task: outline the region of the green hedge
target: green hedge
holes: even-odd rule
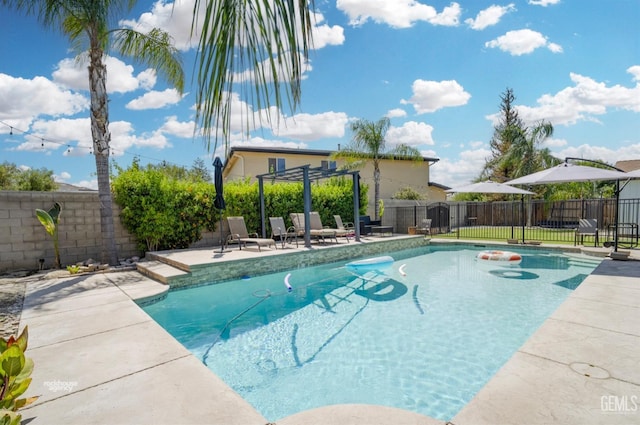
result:
[[[142,169],[134,166],[119,173],[111,182],[115,202],[121,207],[123,224],[136,238],[142,251],[186,248],[200,239],[202,230],[215,231],[220,219],[220,211],[214,207],[215,189],[212,183],[176,180],[156,169]],[[334,214],[340,214],[344,222],[353,221],[353,195],[351,179],[334,178],[320,184],[312,183],[312,210],[318,211],[325,226],[335,226]],[[258,184],[244,181],[226,183],[224,190],[226,208],[223,216],[243,216],[249,232],[261,232],[260,210]],[[267,217],[282,216],[290,226],[289,212],[304,212],[302,183],[264,183],[267,235],[271,233]],[[361,184],[361,215],[366,212],[367,187]]]

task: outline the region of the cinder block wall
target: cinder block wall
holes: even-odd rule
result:
[[[55,256],[52,239],[38,220],[35,212],[37,208],[47,210],[51,208],[54,202],[60,203],[62,207],[59,225],[59,244],[62,267],[92,258],[101,262],[101,242],[99,200],[97,192],[38,192],[0,191],[0,272],[19,270],[37,270],[39,266],[38,259],[45,259],[44,268],[52,268]],[[120,210],[114,202],[114,217],[117,249],[119,258],[125,258],[141,254],[136,248],[135,239],[124,228],[119,219]]]

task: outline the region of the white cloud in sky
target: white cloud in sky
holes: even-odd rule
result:
[[[432,126],[421,122],[409,121],[398,127],[391,126],[388,130],[386,135],[387,140],[392,144],[404,144],[415,147],[423,145],[433,145],[434,143],[432,136],[433,128]]]
[[[451,107],[465,105],[471,97],[458,82],[454,80],[442,81],[429,81],[418,79],[412,85],[413,96],[408,100],[401,99],[402,104],[412,104],[418,114],[434,112],[445,107]]]
[[[386,115],[389,118],[398,118],[407,116],[407,112],[404,110],[399,108],[395,108],[388,111]]]
[[[200,27],[196,28],[196,32],[193,38],[191,38],[191,31],[193,16],[194,4],[194,0],[187,0],[171,2],[164,0],[160,0],[153,3],[152,9],[148,12],[142,13],[137,20],[121,20],[119,23],[121,26],[131,28],[143,33],[149,31],[153,28],[160,28],[171,35],[175,46],[180,50],[185,51],[196,47],[199,39]],[[205,6],[206,2],[201,2],[201,7]],[[202,22],[201,18],[198,22]]]
[[[107,93],[124,93],[133,91],[142,87],[149,89],[151,83],[155,84],[155,79],[150,76],[150,70],[142,71],[138,76],[134,76],[134,67],[125,63],[121,60],[111,56],[107,56],[104,61],[108,71],[107,88]],[[68,88],[89,91],[89,80],[87,68],[87,64],[84,60],[77,61],[71,58],[61,60],[58,64],[57,68],[52,74],[54,82]]]
[[[65,115],[72,115],[86,110],[89,106],[89,101],[87,97],[63,88],[44,77],[38,75],[32,79],[25,79],[0,73],[0,120],[8,121],[12,118],[20,119],[20,123],[14,122],[9,123],[23,130],[27,129],[31,120],[25,117],[36,117],[40,115],[48,115],[54,117]]]
[[[625,87],[620,85],[608,86],[603,82],[598,82],[591,78],[574,73],[570,73],[570,78],[574,85],[565,88],[554,94],[545,94],[537,100],[537,106],[516,105],[517,109],[522,119],[529,123],[544,120],[548,121],[555,125],[573,125],[580,121],[593,121],[598,122],[598,116],[606,113],[608,109],[615,108],[636,112],[640,112],[640,81],[638,77],[640,66],[632,66],[626,70],[633,75],[633,79],[637,84],[633,87]],[[486,117],[495,125],[501,116],[499,112]]]
[[[493,5],[479,12],[474,20],[472,17],[463,21],[471,28],[475,30],[482,30],[486,28],[497,24],[505,14],[516,10],[515,5],[512,3],[506,6]]]
[[[409,28],[419,21],[429,22],[434,25],[451,26],[458,26],[461,13],[461,6],[454,1],[440,13],[432,6],[420,3],[414,0],[398,0],[394,1],[384,0],[337,0],[336,7],[346,14],[350,20],[349,24],[353,26],[360,26],[371,20],[377,23],[383,23],[395,28]]]
[[[314,24],[312,29],[313,45],[313,49],[319,49],[331,45],[341,45],[345,42],[344,29],[340,26],[336,25],[330,26],[326,24],[322,24],[324,21],[324,17],[321,13],[312,13],[312,21]]]
[[[495,39],[485,43],[485,47],[492,48],[498,48],[503,51],[507,52],[514,56],[518,56],[531,53],[535,50],[542,47],[546,47],[554,53],[562,53],[562,47],[555,43],[549,43],[546,36],[538,32],[528,29],[517,30],[509,31]]]
[[[461,186],[470,183],[478,177],[485,164],[487,158],[491,156],[491,150],[484,148],[462,150],[457,158],[442,158],[430,167],[430,181],[446,185],[452,187]]]
[[[342,112],[327,112],[318,114],[307,114],[305,113],[297,114],[292,117],[282,118],[276,128],[272,130],[274,135],[280,137],[284,137],[307,141],[317,140],[324,138],[339,138],[345,136],[345,128],[348,122],[348,116]]]
[[[169,105],[177,104],[183,97],[175,88],[170,88],[163,91],[150,91],[139,97],[127,103],[125,107],[132,110],[138,110],[159,109]]]
[[[532,5],[537,5],[545,7],[549,5],[554,5],[560,3],[561,0],[529,0],[529,2],[528,3]]]
[[[179,122],[176,116],[170,116],[166,118],[165,123],[161,126],[159,130],[166,134],[182,138],[190,138],[194,136],[195,121]]]

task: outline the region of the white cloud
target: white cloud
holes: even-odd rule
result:
[[[136,20],[122,20],[119,24],[124,27],[132,28],[140,32],[147,32],[154,28],[159,28],[170,34],[173,39],[174,44],[179,50],[186,51],[197,46],[199,40],[200,28],[198,25],[193,39],[191,36],[191,31],[193,16],[194,0],[187,0],[171,2],[164,0],[159,0],[154,3],[151,11],[144,13]],[[200,2],[201,10],[207,2]],[[197,22],[202,22],[201,17]]]
[[[32,79],[16,78],[0,72],[0,119],[6,121],[13,118],[20,121],[9,123],[25,131],[34,116],[47,115],[55,117],[65,115],[73,115],[89,108],[89,100],[84,96],[64,89],[45,78],[38,75]]]
[[[275,64],[280,68],[276,71],[280,81],[286,81],[286,77],[289,73],[286,68],[291,61],[290,57],[291,53],[287,53],[280,61]],[[245,71],[238,73],[234,73],[234,81],[239,83],[249,81],[253,81],[256,75],[255,69],[246,69]],[[273,81],[273,74],[269,60],[268,58],[259,65],[263,68],[264,76],[264,80],[269,83]],[[306,73],[310,72],[312,68],[309,61],[306,61],[301,53],[299,53],[299,58],[301,65],[301,71],[302,79],[306,79]]]
[[[412,84],[413,96],[408,100],[401,100],[402,104],[412,104],[418,114],[434,112],[445,107],[449,107],[465,105],[472,96],[464,90],[464,88],[454,80],[444,81],[428,81],[418,79]]]
[[[442,158],[436,163],[430,167],[430,181],[446,185],[452,187],[461,186],[470,183],[479,176],[486,162],[486,158],[490,157],[491,151],[485,148],[466,150],[461,151],[458,158]]]
[[[384,0],[338,0],[336,4],[337,8],[346,14],[350,20],[350,25],[355,26],[361,26],[370,19],[377,23],[383,23],[395,28],[407,28],[413,26],[417,22],[422,21],[430,23],[434,25],[455,26],[459,25],[459,18],[461,14],[461,9],[459,4],[455,2],[444,8],[442,12],[438,14],[434,7],[419,3],[414,0],[398,0],[394,1]]]
[[[108,69],[107,88],[107,93],[124,93],[136,90],[142,87],[148,88],[152,82],[155,84],[155,79],[152,79],[148,70],[141,73],[136,77],[134,74],[134,67],[125,63],[121,60],[108,55],[103,62]],[[63,86],[76,90],[89,90],[89,80],[86,61],[81,59],[79,60],[69,58],[61,60],[58,64],[57,68],[52,74],[54,82]]]
[[[549,5],[554,5],[560,3],[561,0],[529,0],[529,2],[528,3],[532,5],[537,5],[545,7]]]
[[[540,33],[529,29],[509,31],[503,35],[495,39],[485,43],[485,47],[492,48],[498,48],[515,56],[532,53],[535,50],[542,47],[546,47],[554,53],[558,53],[562,52],[562,47],[555,43],[549,43],[546,37]]]
[[[128,109],[135,110],[160,109],[168,105],[173,105],[178,103],[183,97],[176,89],[171,88],[163,91],[153,91],[147,92],[143,95],[127,103],[125,107]]]
[[[315,49],[319,49],[331,45],[341,45],[345,42],[344,29],[340,26],[337,25],[331,26],[321,23],[324,22],[324,16],[319,13],[312,13],[312,21],[314,24],[312,29],[313,47]]]
[[[389,118],[398,118],[407,116],[407,112],[404,110],[399,108],[395,108],[388,111],[386,115]]]
[[[337,138],[345,136],[345,128],[348,122],[348,117],[345,113],[339,112],[327,112],[318,114],[297,114],[289,118],[281,118],[280,122],[275,124],[278,126],[272,130],[274,135],[280,137],[284,137],[308,141],[316,140],[324,138]]]
[[[400,127],[391,126],[388,130],[386,136],[390,144],[404,144],[415,147],[422,145],[433,145],[434,143],[432,136],[433,128],[432,126],[421,122],[410,121],[405,123]]]
[[[529,123],[544,120],[548,121],[555,125],[573,125],[580,121],[593,121],[598,122],[598,116],[605,114],[608,109],[615,108],[627,110],[634,112],[640,112],[640,82],[637,78],[636,73],[640,72],[640,67],[634,66],[627,69],[636,83],[635,87],[624,87],[620,85],[608,86],[602,82],[598,82],[588,77],[573,73],[570,74],[570,78],[574,85],[563,89],[555,94],[545,94],[537,100],[537,106],[516,105],[516,107],[522,119]],[[498,113],[486,117],[496,125],[500,117]]]
[[[469,18],[464,21],[471,28],[475,30],[482,30],[490,26],[496,25],[505,14],[516,10],[515,5],[512,3],[506,6],[493,5],[479,12],[475,19]]]
[[[171,116],[166,118],[166,120],[159,130],[166,134],[183,138],[189,138],[194,136],[195,122],[193,121],[183,122],[179,122],[176,116]]]
[[[54,180],[57,182],[64,182],[70,179],[71,178],[71,174],[63,171],[58,175],[54,175]]]

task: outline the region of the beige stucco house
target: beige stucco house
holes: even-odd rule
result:
[[[280,148],[240,147],[232,147],[224,167],[223,173],[225,180],[234,180],[248,178],[254,179],[257,175],[308,165],[315,167],[340,168],[344,165],[344,161],[339,159],[335,160],[330,157],[334,151]],[[381,178],[380,187],[380,199],[389,199],[402,188],[409,187],[420,193],[430,202],[446,200],[445,186],[429,182],[429,166],[440,159],[426,157],[419,163],[412,161],[389,158],[382,160],[380,167]],[[373,176],[373,167],[371,163],[367,163],[360,171],[361,182],[369,185],[369,213],[373,215],[373,189],[374,185]]]

